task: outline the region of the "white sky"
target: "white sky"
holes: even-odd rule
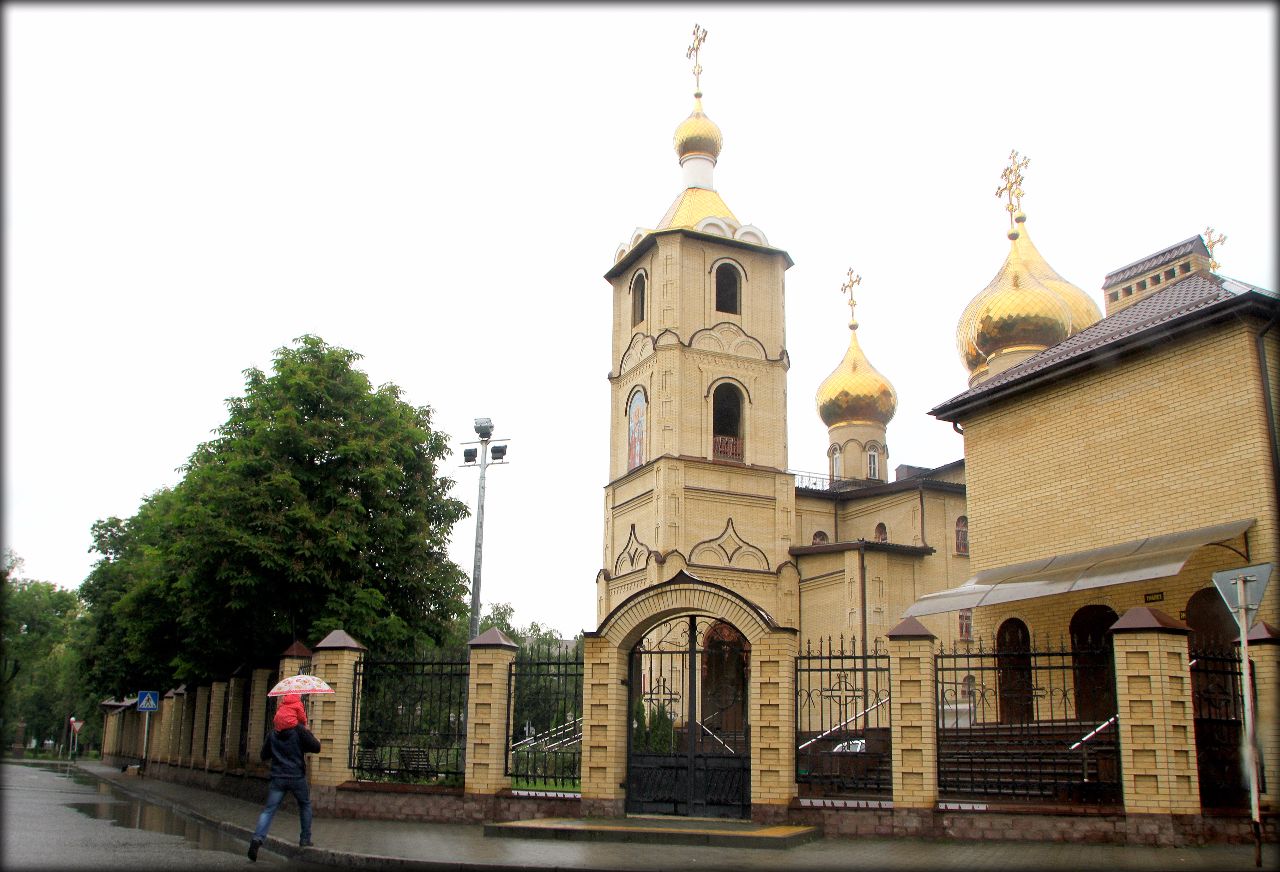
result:
[[[1029,156],[1023,203],[1034,242],[1053,268],[1100,300],[1103,274],[1213,226],[1229,237],[1219,253],[1223,274],[1275,289],[1275,9],[1270,6],[879,6],[153,6],[5,5],[4,542],[26,560],[26,575],[76,587],[91,568],[90,524],[108,515],[129,516],[226,417],[225,399],[242,393],[245,367],[270,368],[273,350],[308,332],[360,353],[373,383],[395,382],[451,436],[458,464],[475,416],[490,416],[510,443],[509,463],[488,474],[482,597],[568,634],[593,626],[607,468],[610,293],[602,276],[635,226],[653,227],[681,188],[671,133],[691,109],[693,84],[685,51],[695,20],[710,32],[702,53],[704,107],[725,133],[715,184],[732,210],[795,258],[787,283],[790,467],[824,472],[826,438],[813,393],[845,351],[847,309],[838,290],[850,265],[863,276],[857,312],[863,350],[896,387],[900,405],[888,432],[891,464],[938,465],[962,456],[962,439],[926,411],[967,387],[953,337],[960,310],[993,276],[1007,253],[1007,216],[994,194],[1011,148]],[[475,524],[457,525],[451,555],[470,573]],[[459,497],[474,507],[477,471],[449,467]]]

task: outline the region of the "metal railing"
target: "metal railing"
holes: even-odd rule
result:
[[[853,641],[842,638],[807,642],[803,653],[796,658],[796,780],[802,796],[842,797],[887,796],[892,792],[889,657],[876,645],[869,654],[859,654]]]
[[[744,455],[742,438],[730,436],[713,436],[713,458],[719,460],[726,460],[742,462]]]
[[[1217,648],[1202,647],[1189,652],[1193,715],[1201,804],[1203,808],[1242,808],[1248,806],[1249,797],[1242,752],[1244,730],[1241,657],[1239,649],[1232,646]]]
[[[941,799],[987,799],[1108,805],[1120,803],[1120,791],[1117,716],[1094,715],[1092,710],[1100,704],[1115,712],[1114,670],[1098,668],[1100,663],[1111,663],[1109,647],[1071,649],[1064,646],[994,651],[985,649],[981,642],[936,653],[938,787]]]
[[[577,791],[580,785],[583,696],[583,652],[581,643],[556,640],[540,640],[519,649],[509,668],[507,720],[511,727],[506,757],[505,774],[511,777],[513,789]]]
[[[461,785],[464,772],[465,716],[469,662],[466,651],[441,651],[426,659],[413,661],[361,661],[355,665],[353,694],[359,705],[354,707],[349,763],[358,780],[389,781],[447,786]]]

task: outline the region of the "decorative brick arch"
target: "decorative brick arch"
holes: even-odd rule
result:
[[[728,588],[703,580],[680,569],[669,581],[639,591],[620,603],[602,622],[594,635],[603,637],[620,650],[629,650],[649,630],[658,624],[672,618],[694,614],[714,616],[737,628],[753,645],[762,638],[781,629],[768,613]]]

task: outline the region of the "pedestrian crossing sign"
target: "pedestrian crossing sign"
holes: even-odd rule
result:
[[[158,700],[159,696],[158,691],[140,691],[138,695],[136,710],[142,712],[150,712],[158,710]]]

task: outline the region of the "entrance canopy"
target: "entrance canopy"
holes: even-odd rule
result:
[[[1106,586],[1169,576],[1178,573],[1194,551],[1203,546],[1236,538],[1255,523],[1254,518],[1158,536],[1149,537],[1095,549],[1064,554],[986,570],[975,575],[958,587],[922,596],[904,613],[904,617],[916,617]]]

